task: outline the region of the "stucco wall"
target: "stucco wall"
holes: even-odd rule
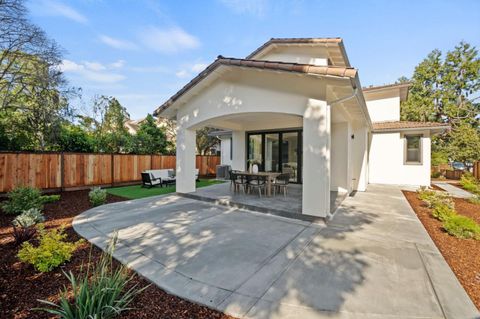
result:
[[[396,121],[400,120],[400,97],[398,96],[389,97],[385,97],[372,100],[366,102],[370,117],[372,122],[387,121]]]
[[[350,187],[348,172],[349,172],[349,138],[348,125],[347,121],[342,123],[335,123],[331,125],[331,181],[330,190],[334,191],[345,192],[349,191]]]
[[[306,64],[321,65],[328,65],[328,54],[324,48],[304,47],[279,47],[272,50],[259,58],[261,60],[278,61],[296,63]]]
[[[231,152],[231,137],[229,136],[225,136],[220,138],[220,142],[221,160],[221,165],[232,165]]]
[[[417,185],[430,185],[430,139],[428,130],[421,132],[414,132],[423,134],[422,143],[422,164],[404,164],[404,146],[405,140],[402,133],[372,133],[371,140],[369,158],[369,183],[394,184]],[[414,134],[412,131],[408,134]]]

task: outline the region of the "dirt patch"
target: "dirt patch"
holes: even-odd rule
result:
[[[48,273],[38,273],[32,266],[21,263],[16,256],[18,249],[14,244],[12,233],[11,221],[14,217],[5,215],[0,210],[0,318],[47,318],[52,317],[43,312],[31,311],[32,308],[43,306],[36,299],[46,299],[54,302],[58,301],[60,289],[69,284],[62,272],[72,271],[75,275],[79,273],[81,265],[85,267],[89,260],[94,265],[101,255],[101,250],[87,243],[83,244],[75,253],[70,262]],[[120,318],[233,318],[222,313],[168,294],[156,286],[152,285],[137,297],[131,306],[135,309],[123,314]],[[72,221],[75,216],[90,208],[90,204],[88,200],[88,191],[62,192],[60,201],[45,205],[46,228],[58,227],[64,225],[69,240],[74,241],[82,238],[72,229]],[[138,284],[138,288],[148,286],[149,281],[136,274],[131,284]],[[124,201],[122,197],[108,195],[108,203]],[[116,262],[116,266],[120,265]]]
[[[480,309],[480,242],[472,239],[460,239],[450,235],[443,230],[441,222],[431,216],[431,211],[417,196],[416,192],[403,191],[404,194],[423,225],[451,268],[466,291],[478,309]],[[480,223],[480,205],[473,204],[464,199],[454,198],[455,206],[457,213],[471,218]]]

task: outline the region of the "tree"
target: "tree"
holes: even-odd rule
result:
[[[196,132],[196,145],[197,151],[199,155],[205,155],[209,152],[212,147],[218,144],[218,138],[214,136],[210,136],[209,133],[210,133],[216,129],[205,127]]]
[[[154,118],[151,114],[148,114],[146,118],[141,122],[138,130],[136,135],[134,139],[133,152],[139,154],[162,154],[166,153],[167,144],[168,145],[165,132],[162,128],[158,127]]]
[[[130,117],[125,107],[123,107],[115,97],[97,96],[93,99],[92,116],[80,116],[80,125],[89,132],[91,133],[94,139],[94,151],[99,152],[127,153],[132,151],[132,137],[128,132],[124,125],[125,121]]]
[[[78,125],[75,125],[67,122],[62,125],[60,133],[58,140],[58,150],[68,152],[94,152],[94,143],[92,135],[90,134],[84,129]]]
[[[14,107],[18,97],[31,87],[32,73],[32,64],[43,63],[50,72],[49,77],[54,78],[57,84],[63,80],[58,67],[60,65],[62,58],[61,50],[55,41],[48,38],[44,31],[37,26],[31,23],[28,19],[28,11],[24,5],[24,0],[0,0],[0,110],[5,108]],[[40,76],[44,76],[43,72],[40,72]]]
[[[480,61],[476,48],[464,42],[460,42],[455,48],[443,57],[440,50],[434,50],[416,67],[412,77],[408,100],[402,103],[401,110],[401,116],[402,120],[423,121],[431,121],[451,124],[451,130],[432,139],[432,153],[439,152],[447,155],[452,160],[468,162],[480,159],[480,154],[477,142],[480,138],[480,105],[479,101],[480,83]]]

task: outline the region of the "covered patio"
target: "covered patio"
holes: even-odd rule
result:
[[[276,63],[218,57],[216,61],[158,109],[154,114],[177,120],[177,172],[176,180],[177,192],[187,197],[199,196],[218,202],[234,202],[245,207],[283,213],[310,216],[305,218],[328,218],[336,209],[337,194],[366,190],[366,161],[369,121],[364,99],[358,89],[360,85],[356,71],[351,68],[328,66],[313,66],[280,62]],[[197,191],[194,185],[196,131],[205,127],[210,127],[231,131],[232,169],[241,172],[248,171],[252,162],[259,163],[259,171],[292,173],[288,199],[248,196],[233,194],[224,186]]]
[[[235,193],[232,189],[229,182],[225,182],[207,187],[198,189],[194,192],[186,194],[182,194],[182,196],[231,207],[254,210],[254,211],[286,217],[290,217],[310,221],[317,220],[312,216],[302,215],[302,185],[298,184],[290,184],[286,196],[279,194],[275,196],[265,196],[259,197],[257,193],[251,194],[247,194],[241,191]],[[333,214],[348,194],[344,192],[330,191],[330,213]]]

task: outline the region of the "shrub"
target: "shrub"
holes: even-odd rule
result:
[[[469,198],[468,200],[473,204],[480,205],[480,195],[474,195],[474,196]]]
[[[40,192],[38,189],[31,187],[17,187],[8,193],[8,200],[2,206],[3,211],[8,214],[19,214],[26,210],[32,209],[32,208],[40,210],[44,209],[43,208],[42,197]]]
[[[43,224],[38,224],[37,228],[39,235],[39,243],[37,247],[34,247],[31,243],[27,242],[22,244],[22,247],[18,253],[19,259],[23,262],[31,264],[35,267],[35,269],[41,272],[47,272],[67,261],[71,258],[72,254],[83,240],[80,240],[74,243],[65,241],[66,235],[63,228],[57,229],[45,230]]]
[[[106,190],[102,189],[99,187],[94,187],[89,193],[89,199],[91,203],[94,207],[97,206],[105,204],[107,198],[107,194]]]
[[[478,195],[480,195],[480,185],[473,175],[469,172],[465,172],[462,176],[460,180],[460,183],[464,189]]]
[[[60,200],[60,195],[43,195],[42,197],[40,190],[36,188],[27,186],[21,186],[17,187],[8,193],[8,200],[2,206],[3,211],[8,214],[19,214],[26,210],[33,209],[43,210],[43,204],[53,202]]]
[[[115,268],[112,263],[112,257],[115,239],[111,241],[106,253],[102,254],[99,262],[94,266],[90,258],[86,273],[82,277],[78,279],[70,272],[65,275],[68,279],[72,287],[73,293],[73,297],[69,298],[69,293],[67,288],[61,293],[59,305],[45,300],[39,300],[43,303],[53,307],[38,309],[59,317],[68,319],[87,318],[112,318],[124,311],[129,310],[128,306],[138,294],[149,286],[139,289],[135,285],[127,290],[126,286],[132,280],[133,276],[128,274],[128,269],[124,266]]]
[[[440,178],[438,177],[442,176],[441,172],[437,171],[436,172],[432,172],[431,175],[432,178]]]
[[[429,208],[433,208],[438,205],[445,205],[452,209],[454,209],[454,203],[450,196],[449,196],[447,192],[439,191],[423,187],[417,191],[418,195],[419,198],[426,203]]]
[[[13,235],[15,239],[15,244],[18,245],[30,239],[34,236],[36,232],[35,225],[39,223],[44,221],[44,217],[39,210],[35,208],[31,208],[15,218],[12,222],[13,228]]]
[[[456,213],[454,209],[447,205],[442,203],[443,204],[438,204],[433,207],[432,211],[432,215],[436,218],[443,222],[447,221],[447,220],[456,215]]]
[[[458,238],[472,238],[480,240],[480,226],[472,219],[465,216],[459,215],[455,215],[446,220],[443,225],[444,229],[450,234]]]

